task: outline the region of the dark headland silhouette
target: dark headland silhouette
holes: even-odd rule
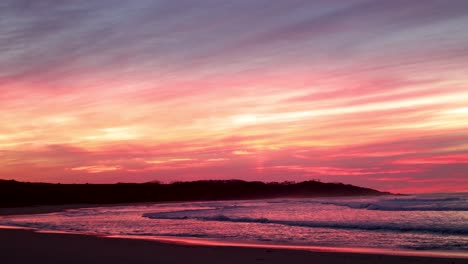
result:
[[[210,180],[187,182],[177,182],[169,184],[163,184],[156,182],[143,183],[91,184],[59,184],[20,182],[12,180],[0,180],[0,207],[17,207],[37,205],[88,204],[110,204],[144,202],[191,201],[214,200],[257,199],[289,197],[323,197],[380,195],[391,194],[371,189],[338,183],[324,183],[317,181],[271,183],[259,182],[250,182],[238,180]]]

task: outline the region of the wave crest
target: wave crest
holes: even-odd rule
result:
[[[351,229],[357,230],[376,231],[401,232],[429,233],[453,235],[468,235],[468,229],[456,228],[443,228],[423,226],[410,226],[395,224],[388,224],[384,225],[380,224],[364,223],[344,223],[330,222],[308,221],[297,221],[277,220],[265,218],[236,217],[232,217],[221,214],[209,216],[201,216],[175,215],[160,213],[148,213],[143,215],[143,217],[154,219],[186,220],[211,221],[217,221],[239,223],[250,223],[273,224],[301,227],[320,228]]]
[[[467,201],[465,199],[452,197],[448,198],[431,198],[402,198],[384,199],[376,201],[321,201],[320,203],[324,205],[331,205],[348,207],[354,209],[378,210],[383,211],[468,211]]]

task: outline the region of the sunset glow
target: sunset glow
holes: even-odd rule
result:
[[[396,192],[447,192],[468,190],[468,7],[468,1],[353,1],[214,1],[89,1],[72,5],[0,4],[0,179],[70,183],[99,183],[160,181],[165,182],[205,179],[235,179],[269,181],[300,181],[316,179],[327,182],[341,182]]]

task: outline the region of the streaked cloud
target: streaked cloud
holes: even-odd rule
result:
[[[468,152],[468,99],[466,71],[468,67],[468,2],[463,0],[391,1],[378,0],[328,1],[286,1],[244,0],[228,2],[210,1],[103,1],[94,2],[3,1],[0,5],[0,169],[0,178],[60,182],[141,182],[155,180],[167,181],[224,178],[270,181],[320,179],[324,181],[340,181],[392,191],[462,191],[468,189],[466,156]]]

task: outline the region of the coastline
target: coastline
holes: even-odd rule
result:
[[[142,203],[126,203],[104,204],[75,204],[53,205],[40,205],[34,206],[16,207],[0,208],[0,217],[5,216],[23,215],[44,214],[51,213],[60,212],[71,209],[91,208],[98,207],[109,207],[128,206],[135,205],[139,206],[157,204],[157,202],[146,202]]]
[[[235,246],[222,246],[200,245],[136,239],[103,237],[75,234],[35,232],[31,230],[5,229],[0,229],[0,257],[5,264],[16,263],[31,263],[39,261],[46,263],[140,263],[181,263],[202,262],[207,264],[216,263],[241,263],[245,264],[254,263],[327,263],[331,264],[346,263],[373,263],[388,264],[392,263],[463,264],[468,263],[468,259],[462,258],[434,257],[408,256],[364,253],[360,252],[347,253],[343,252],[316,251],[297,249],[245,247]]]
[[[83,258],[97,259],[101,256],[111,257],[114,252],[119,258],[128,259],[140,259],[136,262],[144,263],[148,261],[165,260],[172,263],[181,263],[189,261],[193,258],[201,259],[206,263],[218,263],[227,259],[244,258],[234,262],[259,263],[261,259],[271,263],[283,263],[290,260],[283,259],[274,254],[293,259],[295,263],[305,262],[342,263],[345,258],[348,263],[374,263],[378,261],[382,264],[391,263],[468,263],[468,256],[463,253],[447,255],[442,253],[426,252],[402,251],[356,248],[343,248],[300,246],[265,244],[255,244],[236,242],[193,239],[189,238],[155,237],[120,236],[98,236],[90,234],[80,234],[56,231],[42,231],[31,228],[11,227],[0,227],[0,257],[8,261],[1,263],[28,263],[36,258],[47,259],[48,263],[55,263],[65,262],[65,258],[73,256],[79,252],[62,255],[55,252],[67,252],[72,247],[82,248]],[[58,212],[70,209],[98,207],[138,205],[149,205],[155,203],[138,203],[136,204],[102,204],[60,205],[14,208],[0,208],[0,217],[5,217],[24,214],[38,214]],[[150,251],[145,252],[135,248],[130,250],[119,250],[120,247],[129,248],[138,246]],[[75,263],[83,263],[90,261],[78,258]],[[189,250],[193,256],[186,259],[181,256],[187,256]],[[100,261],[106,263],[129,263],[114,261],[110,262]],[[89,249],[88,243],[96,245]],[[207,251],[214,256],[205,256]],[[37,249],[45,247],[43,251]],[[56,259],[49,257],[55,255]]]

